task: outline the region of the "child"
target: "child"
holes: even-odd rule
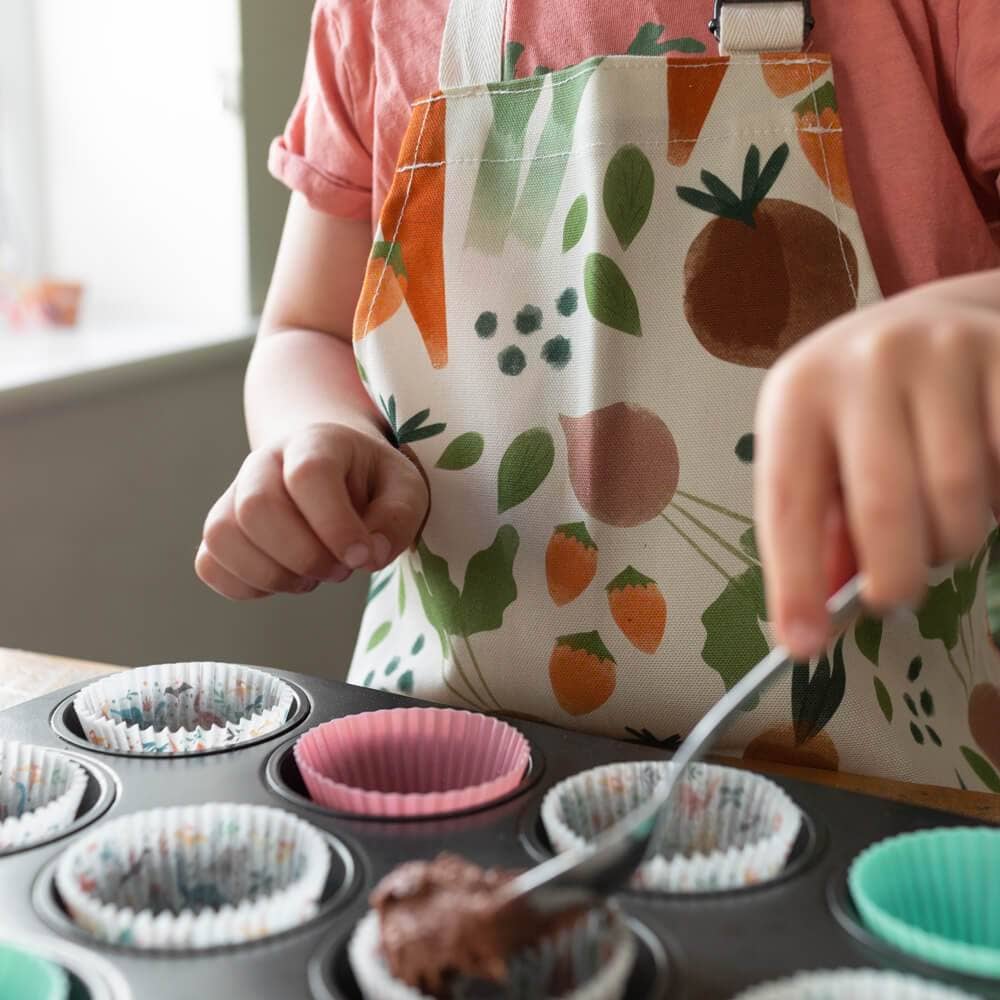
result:
[[[730,727],[728,751],[890,777],[1000,790],[1000,661],[990,639],[982,580],[993,563],[986,514],[1000,486],[1000,193],[1000,42],[990,28],[992,0],[929,4],[922,0],[813,1],[799,2],[718,4],[720,42],[707,30],[711,0],[624,0],[613,7],[576,0],[319,0],[301,99],[271,155],[272,172],[296,191],[245,389],[252,453],[208,518],[196,568],[204,582],[232,600],[309,591],[359,570],[377,570],[349,680],[466,707],[505,712],[670,746],[779,639],[804,663]],[[919,611],[862,619],[841,636],[829,637],[824,598],[857,569],[873,614],[920,605],[931,566],[929,598]]]

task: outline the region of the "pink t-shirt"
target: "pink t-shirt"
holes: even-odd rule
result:
[[[997,0],[813,0],[817,22],[810,48],[833,54],[848,162],[861,220],[881,286],[886,295],[941,277],[1000,266],[1000,33],[996,29]],[[412,102],[436,90],[438,59],[449,0],[317,0],[302,92],[285,131],[272,145],[269,168],[278,179],[305,195],[315,208],[348,219],[377,218],[392,178]],[[530,75],[538,66],[560,69],[596,54],[625,53],[645,22],[665,24],[663,38],[692,37],[714,54],[717,46],[707,29],[711,0],[619,0],[614,5],[583,0],[511,0],[506,40],[525,45],[516,75]]]

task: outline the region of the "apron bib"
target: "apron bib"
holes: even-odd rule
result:
[[[502,712],[669,747],[770,649],[762,576],[753,532],[751,492],[754,406],[765,371],[783,351],[830,320],[881,297],[849,186],[831,59],[804,49],[802,3],[723,4],[721,55],[594,58],[571,69],[504,80],[505,0],[453,0],[441,57],[442,91],[416,103],[368,270],[354,331],[360,376],[431,489],[431,509],[418,544],[373,580],[349,680],[460,707]],[[1000,748],[991,733],[1000,695],[983,674],[993,664],[982,592],[985,548],[975,563],[936,575],[927,610],[884,623],[857,622],[819,659],[748,706],[726,737],[724,752],[933,783],[999,784]]]

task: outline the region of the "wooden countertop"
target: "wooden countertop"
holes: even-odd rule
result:
[[[741,766],[762,773],[815,783],[901,802],[945,810],[1000,825],[1000,795],[913,784],[765,762],[735,761],[727,757],[723,762],[732,766]],[[0,648],[0,710],[71,684],[91,679],[123,668],[105,664]]]

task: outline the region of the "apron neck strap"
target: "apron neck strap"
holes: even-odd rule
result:
[[[451,0],[442,46],[439,75],[440,89],[446,90],[500,82],[503,74],[503,46],[508,0]]]
[[[757,53],[775,51],[802,51],[807,36],[813,25],[810,0],[721,0],[715,0],[715,12],[709,28],[719,40],[720,51],[724,54]]]

